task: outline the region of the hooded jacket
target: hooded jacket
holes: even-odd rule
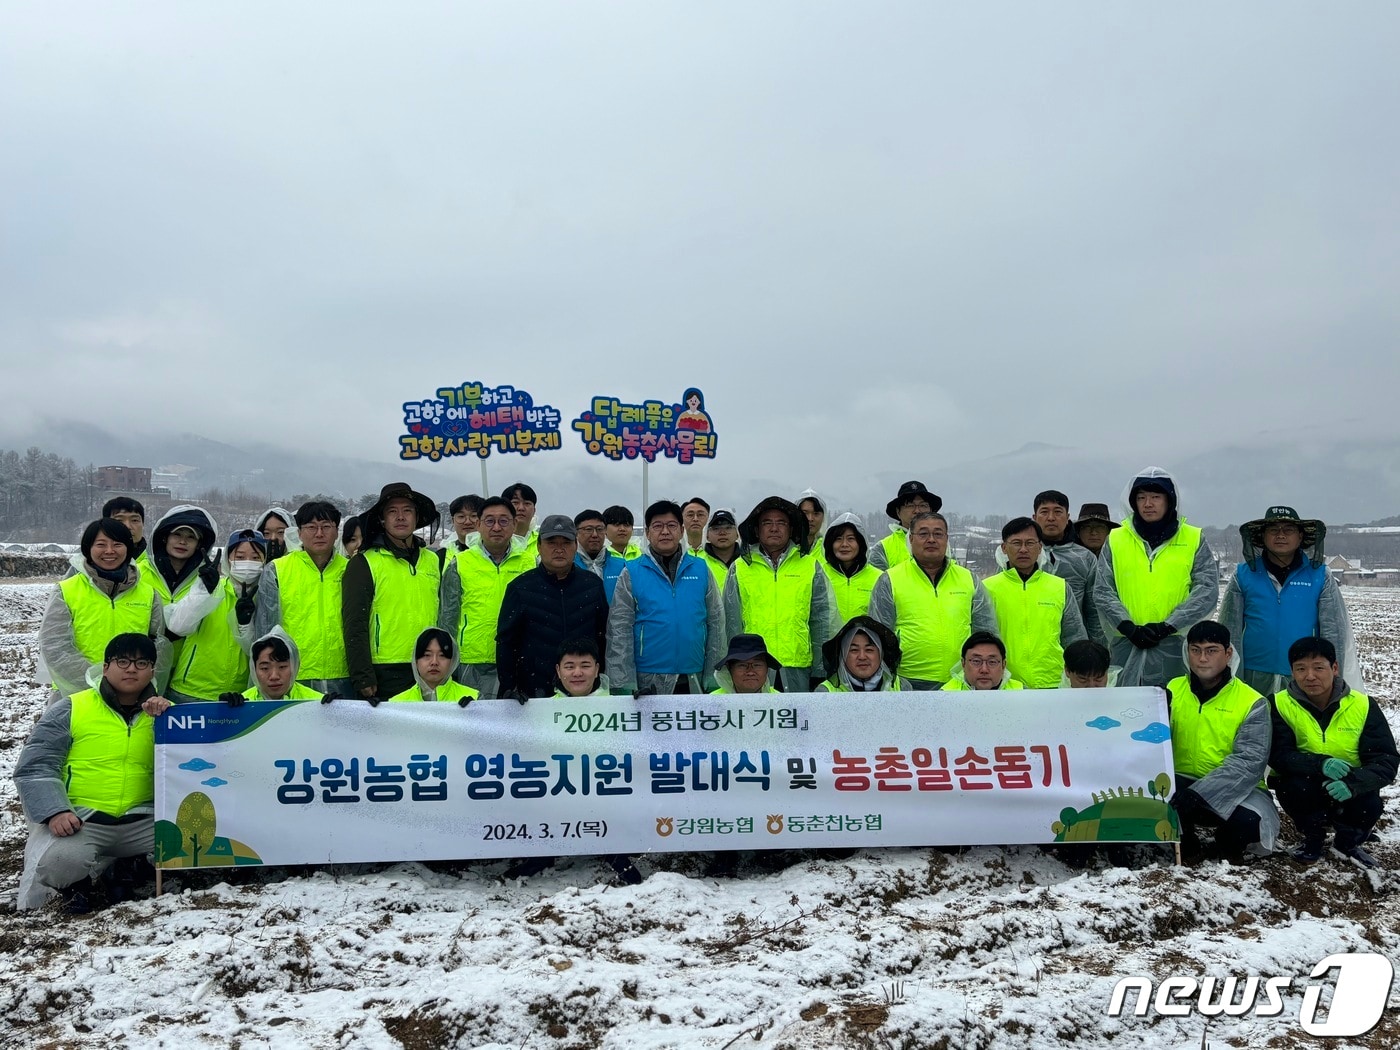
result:
[[[192,505],[175,505],[161,517],[150,535],[150,541],[145,560],[139,563],[142,571],[166,606],[187,594],[197,576],[198,569],[219,542],[217,528],[211,516],[202,508]],[[182,525],[194,528],[200,537],[197,548],[179,571],[174,569],[166,552],[166,542],[171,532]]]
[[[300,652],[294,639],[279,627],[274,628],[260,636],[251,644],[250,648],[256,648],[257,644],[268,638],[280,638],[288,648],[290,658],[292,683],[287,693],[281,700],[286,701],[321,700],[323,694],[297,682],[300,670]],[[260,701],[272,699],[264,695],[261,687],[257,681],[255,668],[250,668],[249,677],[251,684],[242,694],[247,700]]]
[[[56,585],[39,628],[39,646],[41,658],[59,695],[67,696],[96,684],[106,646],[115,635],[128,632],[145,633],[155,640],[157,649],[157,682],[162,687],[169,670],[171,646],[164,633],[164,617],[161,599],[133,562],[128,561],[126,579],[116,584],[97,575],[95,567],[79,554],[69,559],[75,573]]]
[[[463,699],[474,700],[480,697],[479,691],[471,687],[455,681],[453,676],[460,664],[460,647],[454,644],[445,680],[436,687],[431,687],[426,684],[420,672],[415,658],[412,669],[415,685],[387,699],[391,702],[426,701],[433,702],[458,702]],[[419,640],[432,629],[425,629],[419,636]],[[417,652],[417,641],[413,650]]]
[[[1186,523],[1181,516],[1181,490],[1162,468],[1147,467],[1130,479],[1123,492],[1126,518],[1120,528],[1112,530],[1100,554],[1093,590],[1094,604],[1109,645],[1112,664],[1123,668],[1120,686],[1163,685],[1185,672],[1184,647],[1178,642],[1192,626],[1213,613],[1219,597],[1218,572],[1215,558],[1199,529]],[[1175,495],[1169,500],[1169,515],[1175,511],[1179,521],[1176,530],[1155,547],[1137,533],[1129,497],[1143,479],[1169,483]],[[1118,628],[1125,620],[1140,625],[1151,622],[1168,622],[1176,631],[1154,648],[1138,650]],[[1135,613],[1130,614],[1128,603],[1135,605]]]
[[[817,692],[877,692],[906,691],[914,688],[907,680],[896,675],[901,656],[898,640],[891,630],[871,617],[862,615],[855,618],[843,628],[840,634],[828,641],[824,647],[824,656],[827,666],[834,669],[830,677],[817,687]],[[872,641],[880,651],[881,662],[873,689],[853,677],[846,665],[846,659],[850,647],[857,635],[863,635]]]
[[[274,514],[286,522],[287,526],[284,541],[287,552],[303,549],[294,515],[284,507],[278,506],[271,506],[260,515],[254,528],[260,532],[265,532],[265,526],[268,518]]]
[[[873,588],[881,575],[881,571],[868,563],[868,545],[859,518],[852,513],[846,513],[829,523],[823,537],[820,566],[825,573],[831,586],[840,624],[844,625],[853,618],[867,613]],[[835,554],[835,541],[847,526],[853,533],[858,546],[858,554],[850,566],[841,566]]]

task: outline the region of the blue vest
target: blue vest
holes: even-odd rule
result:
[[[602,578],[607,602],[612,603],[617,582],[623,569],[628,565],[628,561],[608,548],[604,562]],[[586,562],[581,554],[576,554],[575,565],[579,568],[588,571],[593,571],[591,566]]]
[[[690,554],[682,556],[674,585],[649,555],[626,562],[636,606],[634,625],[634,650],[636,670],[640,673],[665,674],[697,674],[703,672],[708,622],[706,596],[711,579],[710,569],[702,559]]]
[[[1252,571],[1245,562],[1237,565],[1236,578],[1244,600],[1244,636],[1240,647],[1242,668],[1287,676],[1292,674],[1287,655],[1289,647],[1300,638],[1316,636],[1318,632],[1318,605],[1329,572],[1325,565],[1314,568],[1305,558],[1302,567],[1289,573],[1281,589],[1276,588],[1261,555]]]

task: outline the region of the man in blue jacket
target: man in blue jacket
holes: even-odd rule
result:
[[[658,501],[647,508],[645,516],[647,548],[643,555],[626,563],[614,591],[608,624],[607,664],[612,691],[665,694],[705,692],[714,687],[714,671],[723,654],[726,642],[720,592],[707,562],[682,547],[682,507],[670,501]]]

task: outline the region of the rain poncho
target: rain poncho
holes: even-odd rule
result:
[[[612,597],[606,633],[606,664],[613,689],[629,692],[639,689],[665,694],[674,689],[679,670],[650,673],[637,671],[637,597],[633,582],[634,574],[654,570],[665,574],[665,570],[649,550],[643,557],[630,562],[617,579]],[[722,660],[728,638],[720,589],[708,567],[695,555],[683,554],[684,558],[694,558],[705,569],[704,626],[705,637],[703,665],[698,675],[693,672],[692,689],[698,685],[702,692],[713,685],[715,669]],[[668,639],[677,659],[683,646],[679,644],[685,632],[694,628],[694,617],[702,611],[692,607],[689,618],[672,605],[672,609],[682,620]],[[655,647],[665,652],[665,643]]]
[[[285,508],[280,506],[272,506],[263,512],[258,518],[254,528],[265,534],[265,525],[269,516],[275,515],[287,522],[287,527],[284,539],[286,551],[301,550],[301,542],[293,514]],[[271,551],[268,558],[271,560]]]
[[[822,530],[809,536],[810,551],[821,554],[825,531],[829,526],[827,519],[829,511],[826,501],[813,489],[809,488],[803,491],[795,502],[800,511],[803,500],[809,499],[816,503],[823,517]]]
[[[996,633],[1008,647],[1007,667],[1032,688],[1053,688],[1053,672],[1038,660],[1037,645],[1044,636],[1031,624],[1023,634],[1020,630],[1019,611],[1014,602],[1007,609],[997,610],[998,582],[989,587],[987,579],[983,584],[997,618],[998,628]],[[1060,650],[1087,637],[1078,606],[1074,599],[1072,586],[1065,579],[1065,602],[1057,626]],[[1025,587],[1018,572],[1011,564],[1002,547],[998,545],[994,555],[1001,572],[996,579],[1005,573],[1013,586]],[[1045,576],[1054,576],[1050,571],[1052,554],[1042,546],[1036,569]],[[1033,613],[1038,615],[1042,609],[1036,605]],[[1047,578],[1043,585],[1052,586]]]
[[[101,675],[101,662],[90,662],[77,648],[72,612],[59,585],[55,585],[54,592],[45,611],[39,632],[40,657],[47,670],[57,696],[69,696],[80,690],[94,686]],[[106,599],[136,586],[140,574],[134,562],[128,561],[127,580],[115,585],[98,576],[94,567],[81,554],[70,557],[74,575],[82,576]],[[164,615],[160,595],[153,602],[148,634],[155,640],[157,651],[156,683],[158,688],[163,685],[170,669],[171,647],[164,633]]]
[[[582,697],[576,697],[566,692],[561,681],[556,677],[552,698],[559,699],[577,699],[587,697],[606,697],[611,695],[612,689],[608,675],[600,673],[595,680],[593,689]]]
[[[1276,845],[1280,824],[1277,810],[1269,793],[1259,787],[1267,772],[1272,738],[1272,718],[1270,701],[1261,695],[1235,734],[1232,753],[1210,773],[1182,785],[1190,788],[1222,819],[1227,819],[1237,806],[1243,806],[1257,814],[1260,821],[1260,845],[1265,852],[1271,852]],[[1168,684],[1169,704],[1173,693],[1180,693],[1185,702],[1197,702],[1192,694],[1190,674],[1184,674]],[[1187,644],[1183,638],[1177,654],[1184,665],[1187,661]],[[1238,669],[1239,658],[1236,650],[1231,657],[1231,674]]]
[[[1328,573],[1322,585],[1317,606],[1317,636],[1332,642],[1336,650],[1340,674],[1359,691],[1365,692],[1366,688],[1361,672],[1357,642],[1340,589],[1335,579]],[[1228,629],[1237,652],[1242,652],[1246,613],[1245,591],[1241,584],[1242,574],[1255,571],[1265,555],[1246,541],[1243,553],[1246,560],[1230,575],[1217,620]],[[1284,689],[1290,677],[1272,671],[1241,668],[1240,677],[1255,689],[1267,696]],[[1301,549],[1304,565],[1318,564],[1320,555],[1314,548],[1305,547]],[[1262,572],[1277,594],[1282,592],[1283,585],[1266,569]]]
[[[827,664],[835,667],[833,674],[818,686],[817,692],[884,692],[912,690],[912,685],[895,673],[900,657],[899,644],[892,631],[870,617],[862,615],[846,626],[838,638],[833,639],[827,643]],[[881,663],[877,674],[870,680],[857,680],[847,668],[847,656],[851,645],[858,635],[862,635],[873,643],[880,651]]]
[[[1154,648],[1138,649],[1118,629],[1119,624],[1130,619],[1120,596],[1114,570],[1112,547],[1115,537],[1122,537],[1142,545],[1150,564],[1162,547],[1152,550],[1134,529],[1134,516],[1129,497],[1136,483],[1143,479],[1162,479],[1176,490],[1175,509],[1180,527],[1187,526],[1181,511],[1180,489],[1167,471],[1148,466],[1131,477],[1123,490],[1122,501],[1126,517],[1121,528],[1113,532],[1101,551],[1093,592],[1094,605],[1107,638],[1112,664],[1123,668],[1119,684],[1124,686],[1161,685],[1186,672],[1178,642],[1195,623],[1212,616],[1219,596],[1218,570],[1214,556],[1204,538],[1200,539],[1191,567],[1189,593],[1162,621],[1170,623],[1176,632]]]
[[[285,696],[280,700],[320,700],[323,694],[301,684],[296,681],[300,668],[300,653],[295,641],[279,626],[261,635],[251,643],[250,648],[256,648],[257,644],[268,638],[278,638],[286,645],[290,655],[291,675],[291,685]],[[249,673],[250,687],[243,692],[244,699],[257,701],[274,699],[265,695],[257,680],[255,664],[250,664]]]
[[[727,665],[722,665],[715,671],[715,679],[718,687],[710,691],[715,694],[737,694],[734,685],[732,676]],[[770,668],[767,675],[767,681],[761,692],[766,693],[775,693],[781,691],[776,688],[778,670]]]
[[[435,688],[426,684],[419,670],[416,657],[413,663],[414,686],[389,698],[391,702],[410,701],[446,702],[480,698],[478,690],[455,681],[453,677],[460,664],[460,649],[453,643],[446,679]],[[437,636],[439,629],[429,628],[421,632],[415,646],[415,653],[424,636],[430,632]]]
[[[217,527],[210,514],[202,508],[192,505],[177,505],[170,508],[159,520],[150,534],[151,540],[145,559],[138,564],[168,607],[173,597],[176,601],[188,592],[200,566],[220,541]],[[196,550],[179,572],[174,570],[166,553],[166,543],[171,532],[181,526],[188,526],[200,533],[200,541]]]

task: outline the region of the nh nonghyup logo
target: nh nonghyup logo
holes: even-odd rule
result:
[[[1294,987],[1295,977],[1225,976],[1206,975],[1200,978],[1170,975],[1155,986],[1149,977],[1132,976],[1121,979],[1115,986],[1107,1010],[1108,1017],[1122,1017],[1131,991],[1138,994],[1131,1014],[1144,1017],[1150,1009],[1160,1016],[1239,1016],[1277,1017],[1285,1011],[1283,995]],[[1298,1023],[1305,1033],[1316,1036],[1353,1037],[1368,1033],[1379,1023],[1388,1001],[1395,970],[1388,957],[1374,953],[1340,953],[1327,956],[1314,966],[1303,988]],[[1324,1008],[1321,997],[1330,984],[1322,979],[1333,973],[1330,1003]]]

